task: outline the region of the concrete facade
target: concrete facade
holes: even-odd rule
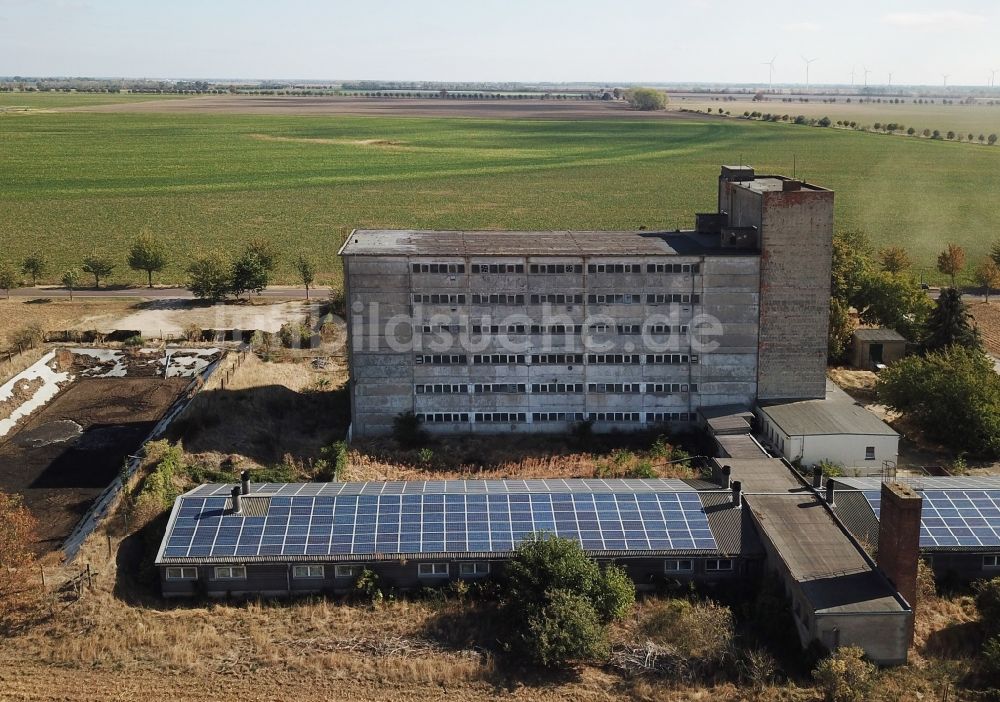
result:
[[[352,438],[389,434],[394,417],[409,411],[419,416],[428,431],[441,433],[562,432],[587,419],[599,431],[692,425],[702,407],[737,405],[749,408],[759,396],[790,398],[823,396],[833,192],[774,176],[754,176],[752,169],[722,169],[719,215],[698,215],[699,230],[670,232],[478,232],[355,231],[343,246],[351,374]]]

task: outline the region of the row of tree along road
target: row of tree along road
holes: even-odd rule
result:
[[[277,251],[271,242],[261,236],[249,240],[237,256],[232,257],[217,251],[195,256],[186,269],[188,289],[197,297],[214,302],[254,292],[259,293],[267,287],[278,260]],[[124,258],[129,269],[146,273],[148,287],[152,288],[154,275],[162,271],[169,262],[166,246],[162,241],[148,234],[140,234],[131,244]],[[102,281],[107,279],[119,265],[119,259],[103,252],[96,251],[82,259],[80,266],[63,271],[59,279],[62,285],[69,290],[71,299],[73,291],[82,287],[85,276],[93,276],[94,288],[99,289]],[[7,291],[23,284],[25,275],[35,285],[50,273],[50,264],[44,253],[36,251],[24,258],[17,269],[8,262],[0,261],[0,289]],[[307,299],[315,278],[315,263],[304,255],[299,255],[293,263],[299,278],[305,287]]]

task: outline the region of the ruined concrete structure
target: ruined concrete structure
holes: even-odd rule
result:
[[[833,192],[781,176],[755,174],[751,167],[723,167],[718,184],[718,212],[697,215],[695,230],[668,232],[544,232],[356,230],[342,247],[348,308],[353,437],[387,434],[399,413],[414,411],[428,430],[444,433],[516,431],[566,431],[575,423],[591,419],[596,430],[635,429],[653,425],[685,425],[697,420],[701,408],[753,405],[757,399],[780,400],[824,397],[833,212]]]

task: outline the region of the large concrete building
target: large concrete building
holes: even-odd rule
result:
[[[742,167],[723,167],[718,183],[718,212],[696,215],[696,228],[689,231],[582,232],[355,230],[342,247],[348,305],[353,437],[387,434],[399,413],[414,412],[429,430],[444,433],[515,431],[564,431],[577,422],[591,420],[597,431],[695,423],[702,408],[729,406],[752,407],[757,400],[798,400],[824,397],[834,193],[820,187]]]

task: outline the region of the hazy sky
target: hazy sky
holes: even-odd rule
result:
[[[0,0],[0,75],[46,75],[217,78],[383,79],[644,82],[767,82],[768,68],[761,63],[776,55],[774,82],[805,82],[803,55],[817,58],[809,71],[812,83],[850,83],[852,65],[857,66],[856,81],[863,84],[862,66],[868,65],[870,84],[884,84],[892,70],[894,83],[941,84],[944,72],[950,74],[949,84],[986,84],[992,68],[1000,68],[1000,3],[995,0],[840,0],[816,1],[757,0],[295,0]]]

